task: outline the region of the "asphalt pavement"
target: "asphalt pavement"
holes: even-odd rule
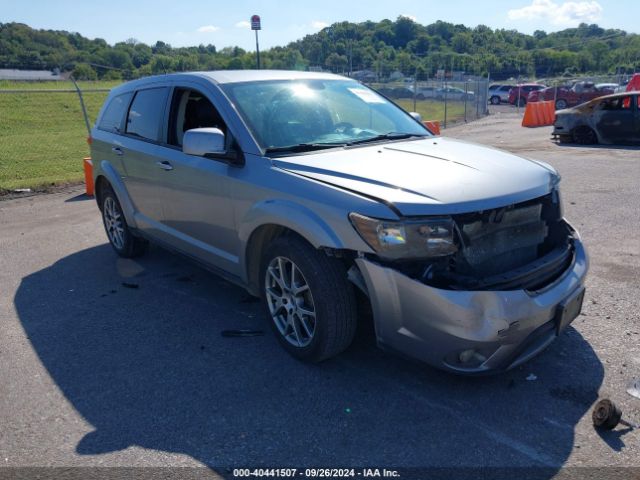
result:
[[[612,148],[563,146],[550,142],[550,128],[523,129],[514,113],[501,111],[485,119],[443,131],[445,135],[486,143],[553,164],[562,174],[565,214],[581,232],[592,258],[583,313],[547,351],[518,369],[496,376],[477,378],[458,377],[379,351],[366,325],[349,351],[317,366],[294,361],[276,342],[260,304],[243,291],[180,257],[154,246],[139,260],[120,260],[108,245],[94,200],[86,198],[78,186],[49,194],[0,200],[0,465],[12,467],[199,467],[197,474],[230,477],[236,467],[440,467],[443,474],[462,473],[466,467],[523,468],[518,475],[534,471],[537,479],[576,475],[620,472],[624,479],[640,474],[640,432],[625,430],[600,434],[591,427],[591,408],[599,397],[610,397],[621,406],[626,417],[640,423],[640,401],[625,393],[627,383],[640,376],[640,150],[628,147]],[[234,339],[220,335],[224,329],[257,329],[265,334]],[[403,478],[426,478],[415,470],[406,470]],[[0,475],[20,472],[0,467]]]

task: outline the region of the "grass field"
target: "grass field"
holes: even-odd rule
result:
[[[29,92],[34,89],[63,89],[74,88],[70,82],[0,82],[0,90],[13,89],[25,90],[24,93],[0,93],[0,192],[20,188],[32,188],[36,189],[53,185],[79,182],[83,179],[82,158],[88,155],[87,133],[77,93],[67,93],[53,92],[49,93]],[[108,92],[88,92],[83,95],[89,117],[93,122]],[[115,82],[83,82],[81,89],[99,88],[111,88]]]
[[[89,149],[86,141],[87,133],[78,97],[75,92],[34,92],[29,90],[73,89],[72,82],[30,82],[0,81],[0,193],[20,188],[39,189],[61,184],[82,182],[83,178],[82,158],[89,155]],[[444,104],[436,101],[424,100],[417,102],[416,109],[425,120],[444,120]],[[83,94],[90,121],[93,123],[108,92],[88,92]],[[452,101],[448,106],[447,117],[451,122],[464,116],[464,104]],[[79,82],[82,90],[113,88],[120,82]],[[408,111],[413,111],[413,100],[398,100],[397,103]],[[20,93],[2,93],[2,90],[21,90]]]
[[[421,115],[423,120],[438,121],[442,124],[445,117],[445,110],[443,102],[434,100],[417,100],[415,111]],[[464,120],[464,102],[448,102],[447,107],[447,123],[454,123],[458,121]],[[399,99],[394,101],[408,112],[414,111],[414,104],[412,99]],[[475,117],[475,105],[468,103],[467,106],[469,120]]]

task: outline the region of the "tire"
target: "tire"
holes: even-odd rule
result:
[[[354,337],[357,325],[357,302],[352,284],[348,281],[346,269],[341,261],[314,248],[297,236],[284,236],[276,239],[268,246],[262,258],[260,276],[263,302],[273,330],[281,345],[293,356],[303,361],[312,362],[319,362],[339,354],[350,345]],[[292,283],[292,272],[295,267],[295,275]]]
[[[148,246],[148,242],[141,238],[134,236],[126,222],[120,203],[112,188],[108,186],[103,189],[100,206],[105,231],[112,247],[119,256],[126,258],[132,258],[137,257],[143,254]]]
[[[593,129],[585,125],[574,128],[572,133],[574,141],[579,144],[584,145],[591,145],[597,143],[597,136]]]
[[[527,101],[526,100],[525,98],[520,98],[519,102],[519,106],[522,107],[526,106]]]
[[[563,99],[558,99],[560,100],[556,100],[555,105],[556,110],[562,110],[567,108],[568,106],[567,102]]]
[[[418,100],[424,100],[425,98],[424,94],[420,93],[416,96],[417,101]]]
[[[501,101],[499,96],[492,96],[490,99],[490,103],[493,105],[498,105],[502,102]]]

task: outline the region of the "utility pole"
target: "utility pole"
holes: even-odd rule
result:
[[[261,21],[260,16],[254,14],[251,18],[251,29],[255,31],[256,45],[256,53],[257,69],[260,69],[260,54],[259,50],[258,31],[261,30]]]

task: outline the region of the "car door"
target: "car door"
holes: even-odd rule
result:
[[[213,127],[220,128],[231,143],[231,136],[224,122],[209,97],[200,90],[184,85],[173,88],[165,129],[165,144],[162,149],[160,163],[156,171],[160,173],[159,185],[162,208],[163,239],[179,250],[209,264],[236,275],[238,274],[237,237],[232,202],[229,198],[228,170],[237,168],[220,159],[208,158],[184,154],[182,150],[182,139],[185,131],[194,128]]]
[[[159,175],[158,162],[161,155],[160,136],[165,113],[169,90],[168,86],[155,86],[138,90],[131,101],[126,118],[124,135],[115,136],[111,151],[122,159],[124,174],[123,180],[134,206],[136,221],[138,228],[154,236],[159,234],[162,209],[158,187]]]
[[[637,134],[637,114],[634,96],[633,95],[624,96],[605,99],[600,103],[596,112],[595,111],[596,119],[595,124],[602,140],[613,143],[632,143]]]
[[[500,87],[499,91],[499,95],[502,101],[506,102],[508,101],[509,93],[512,87],[507,85],[508,86],[504,86]]]
[[[100,162],[106,160],[116,171],[121,178],[125,176],[123,163],[121,153],[118,149],[119,136],[124,132],[124,128],[127,112],[133,96],[133,92],[126,92],[112,98],[106,106],[95,127],[91,133],[91,151],[93,160],[96,165]]]

